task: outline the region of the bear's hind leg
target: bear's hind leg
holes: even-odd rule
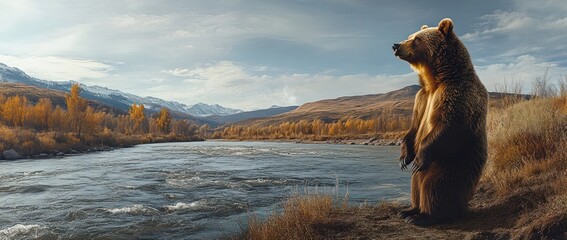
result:
[[[397,214],[400,218],[405,219],[410,216],[420,213],[420,209],[419,205],[420,201],[420,188],[421,174],[423,173],[418,172],[413,174],[411,182],[411,208],[402,211]]]

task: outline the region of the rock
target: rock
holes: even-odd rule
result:
[[[355,145],[357,143],[353,142],[349,142],[350,145]]]
[[[363,145],[369,145],[369,142],[364,142]]]
[[[79,152],[77,150],[71,149],[70,153],[73,154],[78,154]]]
[[[376,137],[372,137],[371,140],[370,138],[368,142],[373,142],[379,139]]]
[[[4,159],[8,160],[12,160],[21,158],[20,154],[18,153],[13,149],[11,149],[4,151],[3,154]]]
[[[49,157],[49,154],[45,153],[41,153],[37,156],[41,158],[45,158]]]
[[[63,156],[66,154],[62,152],[59,152],[55,155],[58,156]]]

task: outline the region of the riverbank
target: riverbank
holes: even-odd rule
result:
[[[400,146],[401,142],[401,138],[385,138],[371,137],[369,138],[358,138],[344,139],[322,140],[286,139],[260,140],[245,140],[223,139],[211,139],[206,141],[215,141],[224,142],[222,141],[231,142],[239,142],[243,141],[250,142],[279,142],[286,143],[309,144],[332,144],[355,145],[394,146]]]
[[[0,160],[35,159],[41,159],[57,157],[61,157],[71,154],[81,154],[104,151],[110,151],[119,148],[131,147],[140,144],[175,142],[205,141],[201,138],[176,135],[172,134],[159,136],[148,134],[135,135],[115,134],[104,132],[97,136],[82,137],[78,137],[71,133],[45,132],[38,132],[28,129],[0,126],[0,156]]]
[[[407,202],[392,202],[348,207],[343,204],[341,199],[336,199],[332,207],[318,213],[316,218],[310,218],[313,214],[301,207],[303,202],[326,202],[311,199],[319,196],[306,196],[297,200],[290,200],[282,212],[269,217],[260,224],[253,217],[249,222],[249,229],[241,233],[241,237],[247,239],[290,239],[290,237],[300,236],[305,239],[494,239],[567,239],[567,233],[567,154],[567,96],[521,102],[503,109],[491,109],[488,119],[489,161],[474,196],[470,203],[470,210],[464,217],[457,221],[424,228],[405,223],[396,213],[409,206]],[[306,224],[304,219],[312,219]],[[312,206],[311,209],[321,209]]]

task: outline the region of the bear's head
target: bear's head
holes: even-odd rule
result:
[[[433,62],[435,54],[448,38],[454,37],[453,28],[453,24],[452,19],[446,18],[441,21],[437,27],[429,27],[425,25],[421,27],[421,30],[410,35],[407,40],[405,40],[399,43],[393,44],[394,55],[403,60],[408,61],[412,66],[416,66]]]

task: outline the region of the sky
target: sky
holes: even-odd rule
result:
[[[407,63],[393,57],[391,45],[405,39],[423,25],[436,26],[442,18],[450,17],[454,23],[454,30],[468,48],[478,75],[489,90],[499,89],[504,84],[523,83],[525,91],[529,91],[532,81],[547,74],[553,81],[566,77],[567,71],[567,5],[563,0],[423,1],[304,0],[274,1],[217,0],[213,1],[93,0],[72,1],[0,0],[0,62],[16,67],[37,78],[58,81],[74,80],[89,85],[98,85],[142,96],[150,96],[192,104],[200,102],[247,110],[265,108],[275,105],[286,106],[343,96],[382,93],[417,83],[417,77]]]

